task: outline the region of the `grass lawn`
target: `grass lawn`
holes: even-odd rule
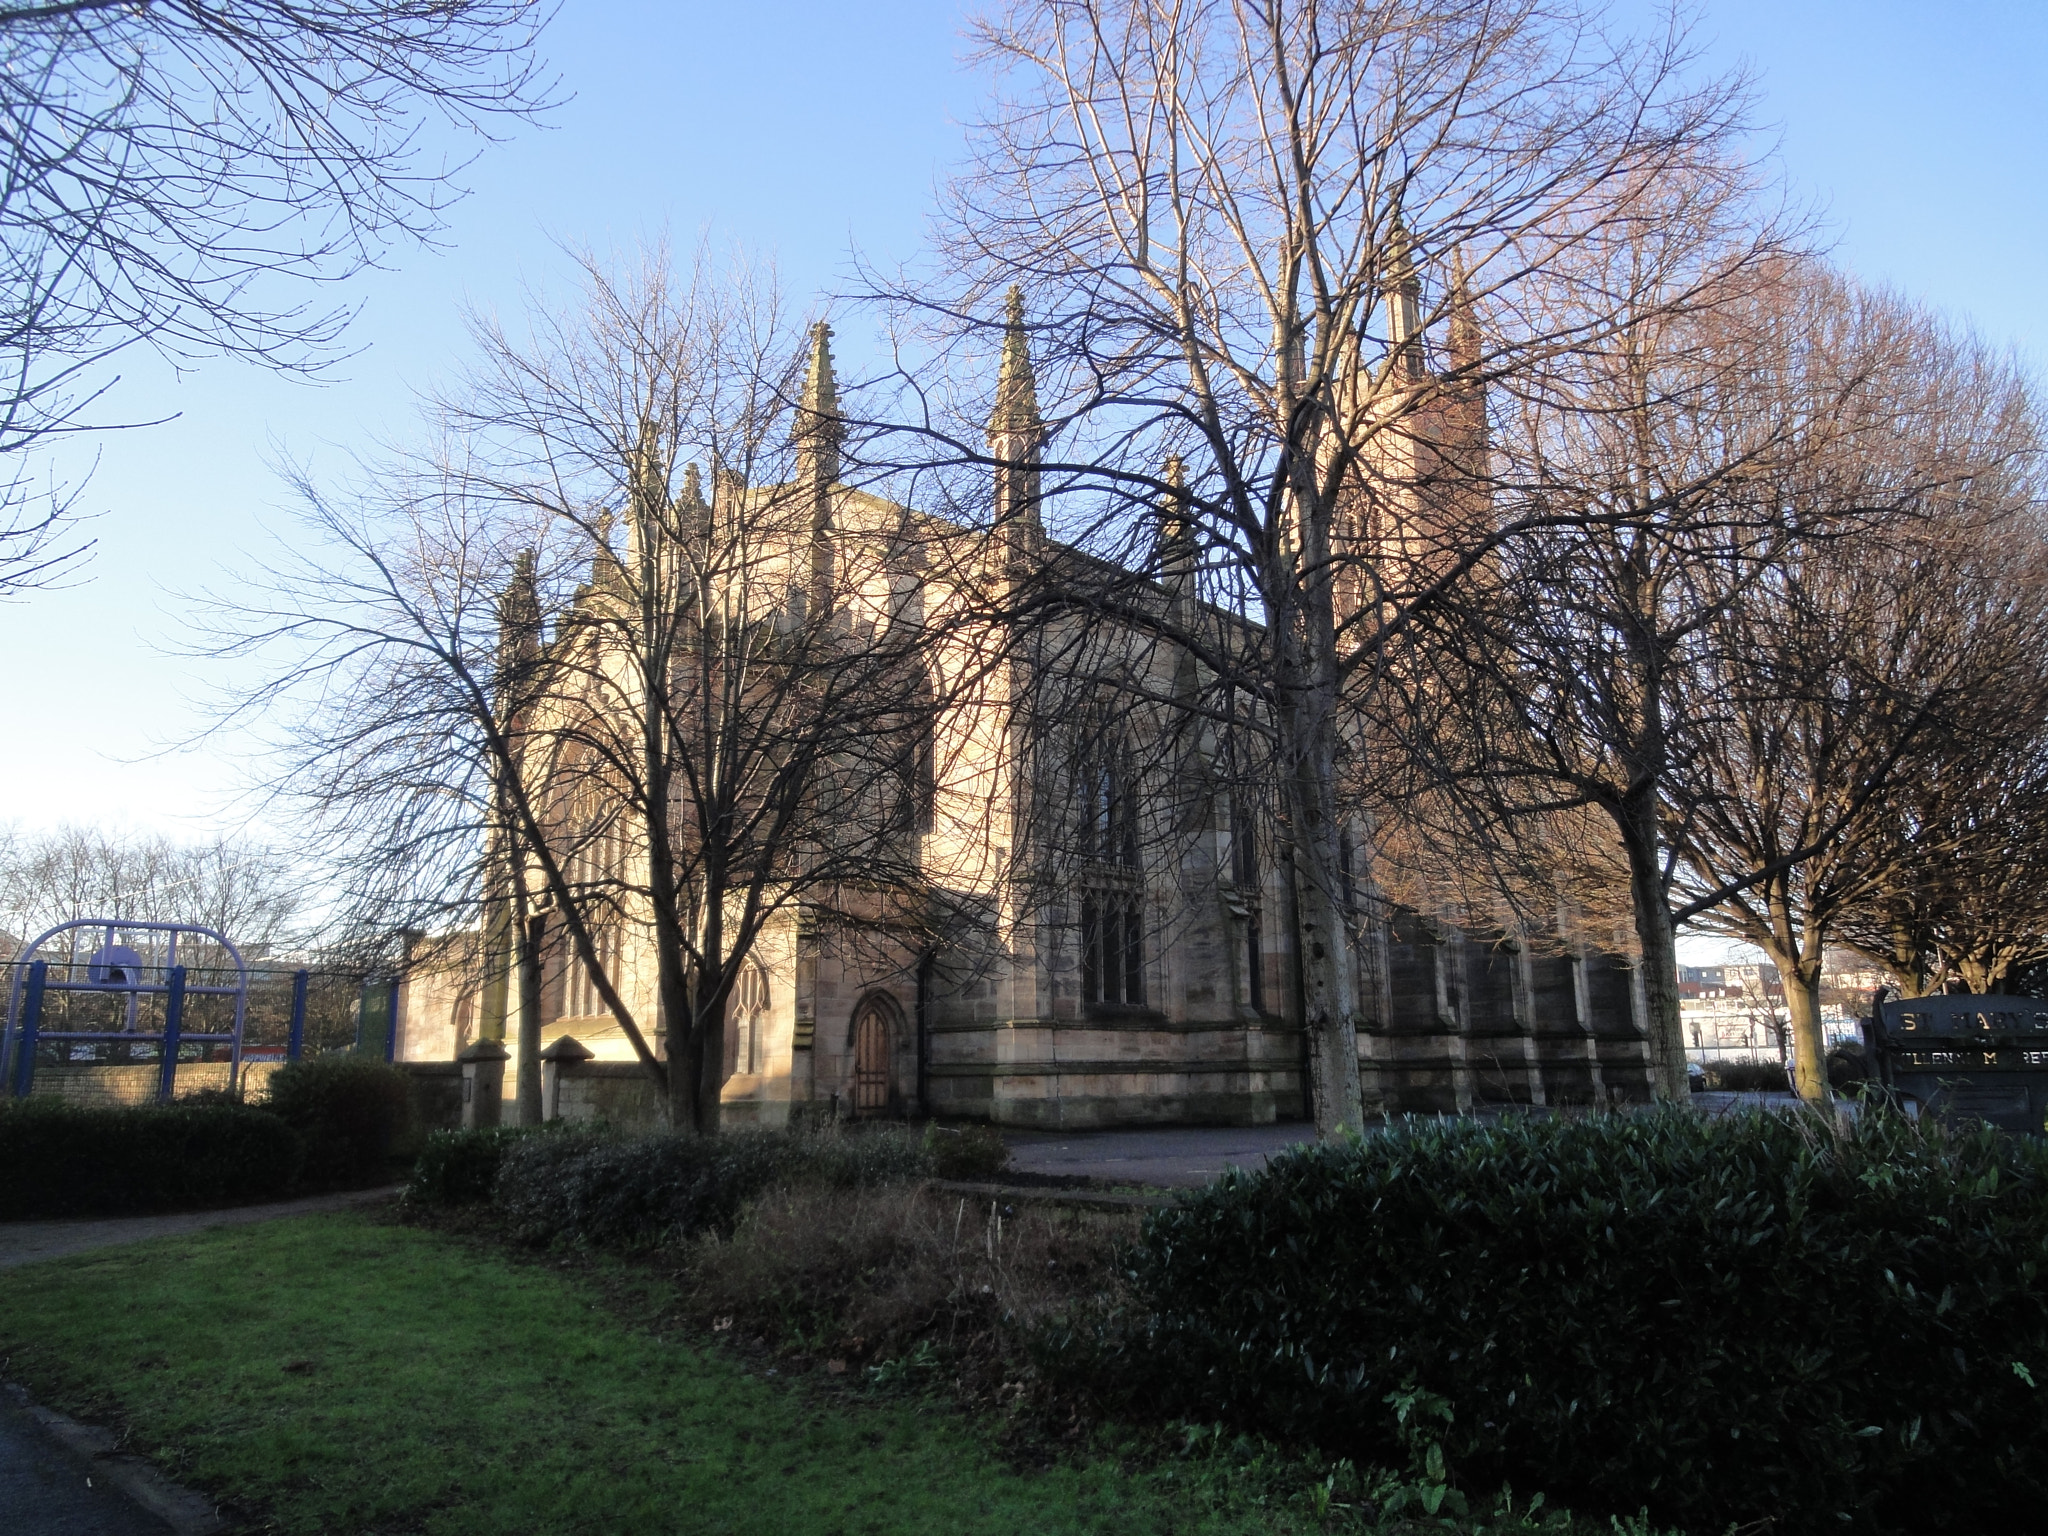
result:
[[[210,1232],[0,1273],[0,1350],[7,1374],[52,1407],[128,1428],[131,1443],[188,1483],[234,1502],[265,1528],[289,1532],[772,1532],[839,1533],[1284,1532],[1315,1524],[1170,1468],[1126,1477],[1111,1461],[1015,1471],[954,1413],[934,1402],[831,1400],[723,1354],[632,1326],[586,1274],[508,1259],[457,1239],[356,1215],[327,1215]]]

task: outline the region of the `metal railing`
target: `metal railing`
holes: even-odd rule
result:
[[[182,985],[175,993],[168,975],[158,987],[114,991],[50,985],[52,974],[66,971],[65,960],[0,962],[0,998],[20,995],[5,1090],[25,1097],[38,1067],[149,1065],[175,1070],[175,1064],[229,1061],[233,998],[227,985],[232,966],[180,966]],[[364,1023],[373,1025],[372,1050],[385,1049],[391,1010],[386,981],[367,983],[362,973],[257,965],[248,967],[239,1056],[242,1062],[276,1062],[360,1047]],[[366,992],[374,1018],[364,1020]],[[35,985],[34,971],[43,972],[43,985]],[[167,1038],[175,1057],[167,1062]]]

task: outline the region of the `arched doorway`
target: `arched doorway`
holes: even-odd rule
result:
[[[889,1112],[891,1097],[891,1058],[893,1046],[895,1008],[885,997],[874,997],[865,1001],[855,1014],[852,1030],[853,1066],[851,1105],[853,1114],[858,1117],[878,1116]]]

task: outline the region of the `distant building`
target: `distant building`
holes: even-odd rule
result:
[[[1777,967],[1767,963],[1680,968],[1680,1013],[1688,1060],[1702,1064],[1735,1060],[1784,1060],[1787,1023],[1784,989]]]

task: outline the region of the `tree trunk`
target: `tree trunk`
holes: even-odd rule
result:
[[[1997,961],[1976,957],[1958,957],[1956,968],[1970,993],[1982,995],[1992,993],[2001,975],[2001,968]]]
[[[1883,961],[1904,998],[1914,998],[1927,995],[1938,985],[1939,977],[1926,969],[1923,949],[1903,927],[1894,927],[1890,951]]]
[[[1338,820],[1335,807],[1335,683],[1333,623],[1325,583],[1311,586],[1301,603],[1305,621],[1299,634],[1292,625],[1278,625],[1282,687],[1278,690],[1278,724],[1285,776],[1284,809],[1295,888],[1296,941],[1310,1073],[1310,1095],[1319,1138],[1362,1132],[1364,1121],[1357,1052],[1355,986],[1349,927],[1338,898]],[[1326,569],[1327,561],[1317,562],[1310,547],[1306,563]]]
[[[1773,955],[1784,980],[1793,1046],[1793,1088],[1803,1100],[1817,1104],[1828,1099],[1829,1089],[1826,1071],[1826,1046],[1820,1019],[1818,964],[1804,965]]]
[[[1657,830],[1655,796],[1646,792],[1623,806],[1620,818],[1630,869],[1633,922],[1641,950],[1652,1087],[1659,1099],[1682,1100],[1689,1094],[1685,1050],[1678,994],[1675,926],[1670,915]]]
[[[658,954],[659,983],[667,1057],[668,1116],[671,1130],[679,1134],[695,1134],[703,1128],[699,1116],[698,1079],[699,1069],[692,990],[682,973],[684,964],[679,954],[664,953]]]
[[[701,970],[695,978],[694,1052],[695,1056],[693,1078],[695,1088],[694,1123],[700,1134],[715,1134],[720,1128],[724,1064],[724,978],[707,976]]]
[[[1822,1033],[1819,997],[1821,964],[1825,949],[1825,930],[1811,923],[1803,925],[1796,919],[1788,893],[1781,882],[1767,896],[1768,919],[1751,937],[1778,968],[1786,996],[1792,1047],[1792,1079],[1794,1091],[1805,1101],[1822,1104],[1830,1096],[1825,1067],[1826,1043]]]
[[[529,1128],[542,1124],[543,1106],[540,1060],[541,1030],[542,950],[545,918],[535,914],[518,921],[517,957],[519,1022],[517,1036],[516,1101],[515,1124]]]
[[[697,1127],[701,1134],[715,1134],[721,1129],[724,1068],[723,1018],[699,1021],[696,1044]]]

